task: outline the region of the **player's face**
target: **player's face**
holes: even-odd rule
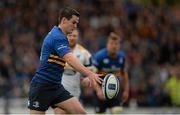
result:
[[[73,29],[74,31],[77,27],[78,22],[79,24],[79,17],[78,17],[74,15],[73,15],[71,19],[67,20],[66,21],[66,33],[69,34],[73,32]]]
[[[107,43],[107,48],[110,54],[116,54],[118,51],[120,47],[120,44],[118,40],[115,40],[109,39]]]
[[[79,34],[77,30],[75,29],[76,30],[72,31],[72,33],[67,35],[67,36],[69,43],[70,47],[74,47],[76,44],[78,40],[79,36]]]

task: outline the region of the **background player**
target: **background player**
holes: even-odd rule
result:
[[[39,68],[37,69],[36,73],[31,82],[29,94],[28,108],[30,108],[30,114],[45,114],[45,112],[49,107],[50,106],[56,106],[64,110],[68,113],[86,113],[84,109],[78,100],[72,96],[69,92],[65,90],[61,83],[61,79],[64,69],[65,64],[66,62],[78,71],[90,78],[91,82],[101,82],[97,74],[96,74],[92,72],[81,64],[80,64],[78,60],[70,51],[68,40],[66,37],[66,35],[70,34],[73,30],[77,28],[77,24],[79,21],[79,13],[75,10],[69,7],[65,7],[60,14],[58,27],[54,26],[53,28],[44,39],[41,51],[40,64]]]
[[[94,64],[97,68],[99,73],[106,75],[108,73],[113,73],[121,79],[121,77],[123,82],[119,83],[122,84],[123,90],[122,95],[122,99],[119,92],[119,96],[114,99],[110,100],[102,100],[97,98],[97,101],[96,112],[99,113],[105,112],[107,108],[110,108],[111,112],[114,113],[113,108],[114,107],[119,106],[120,103],[124,102],[128,99],[129,93],[129,92],[128,73],[125,70],[125,56],[123,51],[119,51],[120,47],[120,36],[112,32],[108,37],[107,46],[107,47],[101,50],[96,53],[93,59]]]
[[[82,77],[83,77],[81,73],[78,72],[69,65],[66,62],[66,65],[64,69],[64,72],[62,78],[62,83],[65,89],[71,93],[72,95],[78,99],[79,99],[81,91],[80,86],[81,86],[81,82],[80,84]],[[72,33],[67,35],[67,36],[69,43],[70,48],[72,53],[78,58],[79,62],[90,69],[94,68],[93,67],[91,61],[91,53],[90,55],[89,51],[79,44],[78,43],[79,33],[77,29],[72,32]],[[59,108],[55,108],[54,110],[56,114],[61,114],[66,112],[64,111],[63,110]]]
[[[121,105],[119,104],[127,101],[129,94],[129,87],[128,74],[125,69],[125,56],[123,51],[119,51],[120,47],[120,36],[112,32],[108,37],[107,46],[107,47],[97,52],[93,57],[93,63],[96,67],[98,69],[98,73],[103,75],[100,77],[104,77],[107,73],[112,73],[119,77],[123,88],[123,91],[119,93],[119,94],[116,98],[109,100],[102,99],[104,98],[102,95],[101,86],[96,84],[95,85],[94,87],[96,91],[96,113],[104,113],[108,107],[109,108],[110,108],[111,113],[116,113],[120,111],[121,107],[117,108],[117,106]],[[88,85],[88,78],[87,78],[82,82],[86,82],[84,84]],[[121,95],[122,92],[122,97]],[[118,109],[113,109],[116,108]]]

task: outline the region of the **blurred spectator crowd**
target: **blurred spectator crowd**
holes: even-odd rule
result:
[[[33,0],[0,0],[0,29],[1,27],[0,36],[0,96],[3,96],[13,98],[19,98],[27,97],[27,94],[30,80],[34,74],[39,62],[40,47],[43,39],[48,31],[55,25],[57,25],[58,13],[61,8],[68,5],[72,6],[79,11],[81,15],[79,27],[81,37],[79,42],[93,54],[100,49],[106,46],[106,39],[108,34],[112,31],[114,31],[122,37],[121,49],[125,51],[127,60],[127,68],[129,73],[130,85],[130,99],[136,100],[138,106],[180,106],[180,13],[180,9],[176,3],[167,2],[169,0],[152,0],[150,3],[149,0],[138,0],[142,2],[138,2],[135,0],[39,0],[41,1]],[[84,97],[92,98],[92,91],[84,92]]]

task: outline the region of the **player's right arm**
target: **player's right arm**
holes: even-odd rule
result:
[[[89,77],[90,81],[91,84],[90,83],[90,86],[93,82],[96,82],[101,83],[101,79],[98,76],[98,74],[94,73],[81,64],[78,60],[77,57],[74,56],[70,51],[70,49],[68,41],[66,37],[65,36],[62,36],[54,38],[53,45],[54,48],[57,53],[58,53],[59,57],[63,58],[69,65],[79,72],[83,74],[88,77]]]
[[[90,84],[91,86],[93,82],[101,83],[101,78],[99,78],[98,74],[94,73],[88,69],[80,63],[79,62],[77,58],[71,53],[68,53],[63,56],[63,57],[67,63],[71,66],[76,70],[88,77],[90,80]]]

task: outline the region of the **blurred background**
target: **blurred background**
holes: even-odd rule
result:
[[[93,54],[102,48],[106,46],[106,42],[107,36],[111,31],[115,31],[121,35],[122,39],[121,49],[125,51],[127,60],[127,68],[129,73],[130,85],[130,95],[129,100],[125,105],[124,113],[136,113],[140,112],[147,113],[180,113],[180,32],[180,0],[38,0],[0,0],[0,113],[28,113],[28,109],[26,107],[29,84],[34,74],[39,62],[40,48],[43,39],[49,30],[55,25],[57,25],[58,13],[61,8],[65,6],[70,6],[78,10],[81,14],[79,27],[80,31],[80,43],[85,47]],[[89,112],[93,113],[93,92],[91,88],[87,90],[83,90],[81,100],[85,107],[87,107]]]

